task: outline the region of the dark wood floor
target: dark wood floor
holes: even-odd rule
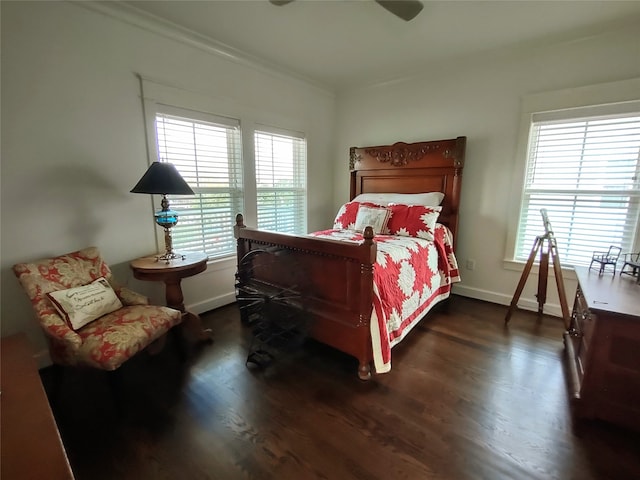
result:
[[[446,310],[431,313],[393,353],[393,370],[366,383],[356,379],[356,360],[314,342],[263,371],[247,370],[248,331],[241,326],[235,304],[203,315],[204,323],[214,331],[215,343],[195,349],[188,363],[181,363],[172,342],[157,356],[140,355],[121,369],[120,411],[102,373],[67,371],[53,407],[74,473],[79,480],[120,479],[418,479],[640,479],[640,434],[597,422],[587,422],[577,430],[571,420],[563,365],[562,320],[516,311],[507,330],[503,325],[506,307],[454,296]],[[46,369],[41,372],[47,391],[52,390],[50,372]]]

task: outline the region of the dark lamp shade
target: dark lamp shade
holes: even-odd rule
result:
[[[178,195],[194,195],[194,192],[181,176],[175,166],[170,163],[156,161],[152,163],[146,172],[130,192],[134,193],[157,194],[165,195],[167,194]]]

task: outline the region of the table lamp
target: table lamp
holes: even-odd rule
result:
[[[167,264],[173,259],[179,258],[184,259],[184,255],[174,253],[172,243],[171,228],[177,224],[178,220],[178,212],[170,210],[167,195],[193,195],[195,194],[191,188],[180,175],[176,167],[170,163],[156,161],[152,163],[148,169],[131,191],[133,193],[158,194],[162,195],[161,206],[161,210],[157,211],[154,215],[157,224],[164,228],[165,240],[165,253],[156,257],[157,261],[164,260]]]

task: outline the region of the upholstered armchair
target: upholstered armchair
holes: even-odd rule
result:
[[[161,337],[182,320],[182,312],[167,307],[150,305],[147,298],[128,289],[115,284],[109,266],[105,263],[96,247],[90,247],[85,249],[52,258],[14,265],[13,270],[29,298],[48,341],[52,362],[57,365],[84,366],[110,371],[118,369],[123,363]]]

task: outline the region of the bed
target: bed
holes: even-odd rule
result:
[[[391,369],[391,351],[434,306],[449,297],[452,284],[460,280],[455,254],[455,244],[458,232],[458,215],[466,136],[443,140],[367,147],[351,147],[349,159],[350,181],[350,201],[340,208],[332,229],[305,235],[291,235],[247,227],[241,214],[237,215],[235,229],[238,265],[236,277],[236,293],[243,321],[247,322],[256,310],[270,310],[273,316],[296,328],[284,326],[284,330],[302,333],[358,359],[358,376],[364,380],[371,378],[372,372],[383,373]],[[418,205],[391,203],[386,209],[402,209],[387,217],[388,225],[376,235],[371,225],[356,232],[351,218],[366,207],[379,208],[380,202],[363,200],[362,194],[414,194],[440,191],[445,195],[439,206],[426,207],[430,213],[419,216],[429,225],[427,235],[417,234],[396,223],[393,235],[389,235],[392,220],[414,210]],[[390,306],[392,294],[385,297],[384,286],[378,285],[383,267],[392,271],[401,287],[393,286],[396,292],[407,289],[406,284],[414,284],[414,291],[405,291],[403,306]],[[413,262],[418,250],[426,252],[425,264]],[[395,264],[394,268],[387,268],[392,260]],[[410,253],[398,253],[407,248]]]

